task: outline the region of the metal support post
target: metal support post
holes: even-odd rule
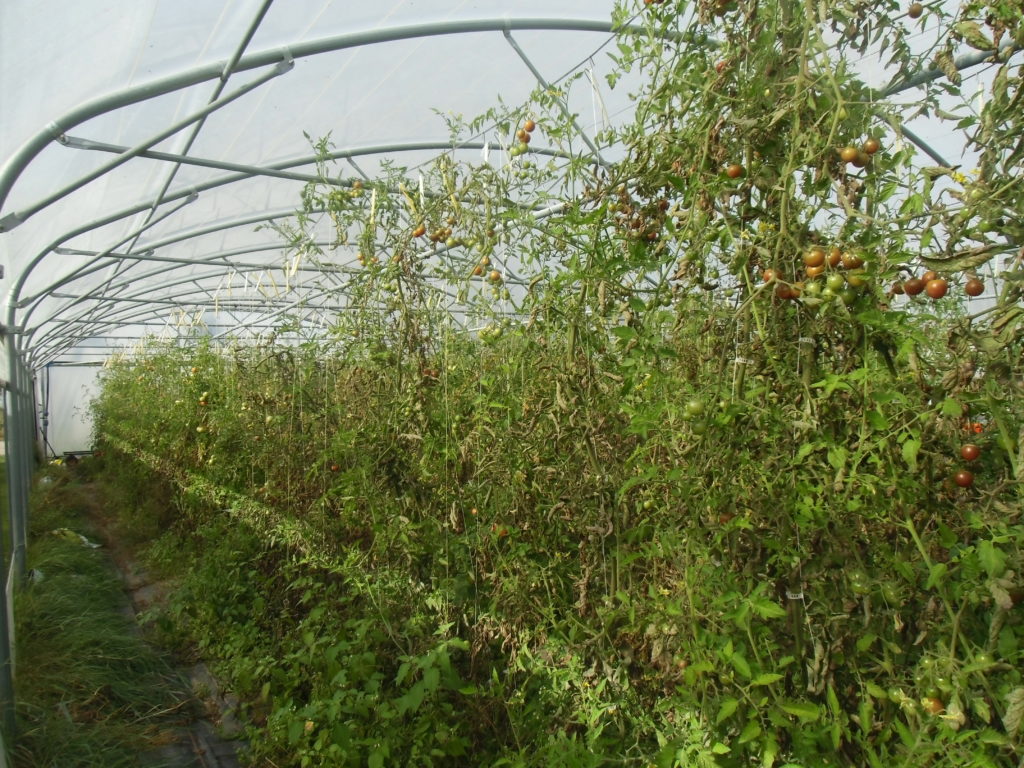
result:
[[[16,727],[13,681],[13,663],[12,650],[14,643],[13,624],[8,597],[8,588],[12,570],[5,567],[7,561],[6,554],[7,548],[0,536],[0,730],[0,749],[13,741]],[[9,384],[5,384],[5,390],[3,394],[6,454],[8,457],[6,469],[9,490],[14,487],[13,474],[10,463],[11,445],[10,431],[12,394],[9,388]],[[9,337],[4,339],[5,344],[9,343]],[[13,507],[9,507],[9,514]]]
[[[26,381],[27,377],[13,336],[7,336],[10,391],[9,401],[11,408],[5,428],[8,434],[8,463],[10,535],[11,539],[11,573],[18,582],[26,573],[26,538],[25,523],[27,519],[28,490],[30,485],[32,440],[30,423],[31,415],[25,413],[27,401]]]

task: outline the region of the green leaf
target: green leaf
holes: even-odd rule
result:
[[[930,257],[920,257],[921,263],[926,267],[940,273],[953,273],[976,268],[990,261],[997,253],[991,245],[987,245],[964,251],[959,251],[948,257],[938,258],[934,256]]]
[[[745,658],[738,653],[734,653],[731,657],[731,661],[734,668],[741,676],[747,679],[750,679],[752,673],[749,664]]]
[[[783,679],[784,675],[777,673],[763,673],[756,676],[751,682],[752,685],[757,686],[769,685]]]
[[[930,589],[940,582],[947,572],[948,569],[945,563],[935,563],[930,566],[929,571],[929,577],[924,588]]]
[[[426,691],[432,692],[438,689],[440,678],[440,670],[434,666],[430,666],[424,670],[422,683]]]
[[[788,714],[795,716],[803,723],[809,723],[817,721],[821,715],[820,707],[810,702],[788,701],[783,701],[780,705],[781,709]]]
[[[757,614],[763,618],[767,619],[776,618],[781,618],[787,615],[785,610],[775,602],[766,598],[759,598],[755,600],[751,600],[751,605]]]
[[[726,745],[720,742],[716,742],[711,748],[713,753],[718,754],[726,754],[730,752],[730,748]]]
[[[830,712],[834,717],[838,717],[842,711],[841,707],[835,692],[834,687],[830,684],[827,691],[827,700]]]
[[[638,335],[636,329],[630,326],[617,326],[610,329],[610,332],[618,338],[624,340],[629,340],[637,337]]]
[[[645,483],[652,479],[657,473],[656,468],[649,468],[641,474],[629,478],[621,485],[616,494],[616,498],[619,502],[624,498],[625,494],[634,487]]]
[[[402,715],[408,712],[415,712],[421,705],[426,695],[426,691],[425,687],[421,681],[412,686],[404,695],[395,700],[397,713]]]
[[[871,732],[873,726],[874,704],[870,697],[866,697],[861,700],[858,709],[858,715],[860,722],[860,728],[863,734],[867,734]]]
[[[721,723],[725,720],[733,715],[738,707],[739,703],[737,699],[731,697],[724,700],[716,717],[716,725]]]
[[[1024,322],[1024,308],[1020,307],[1011,307],[1004,312],[992,321],[991,326],[993,337],[997,344],[1004,346],[1010,343],[1016,334],[1016,330],[1018,325]]]
[[[887,419],[880,411],[873,409],[867,412],[866,417],[869,424],[876,431],[887,431],[890,427]]]
[[[901,451],[902,456],[911,471],[916,471],[918,467],[917,462],[917,458],[921,445],[921,441],[913,438],[909,438],[903,442]]]
[[[753,740],[761,734],[761,728],[757,719],[751,719],[747,724],[741,733],[738,739],[738,743],[743,744]]]
[[[946,416],[953,417],[959,417],[963,412],[963,404],[954,398],[947,398],[942,402],[941,409],[941,413]]]
[[[905,747],[910,748],[914,748],[916,744],[916,739],[909,729],[899,720],[895,719],[892,723]]]
[[[829,449],[827,456],[828,461],[834,470],[839,471],[845,466],[848,456],[847,450],[841,446],[835,446]]]
[[[980,562],[988,574],[992,578],[996,578],[1003,575],[1006,570],[1006,556],[992,541],[982,540],[977,546],[977,550]]]
[[[865,652],[873,644],[877,637],[874,633],[866,632],[857,639],[856,648],[859,653]]]
[[[990,707],[985,699],[978,697],[971,698],[971,708],[977,716],[980,719],[987,724],[991,722],[992,715]]]
[[[666,180],[680,191],[685,192],[689,190],[689,185],[687,181],[678,176],[671,174],[666,174],[665,176]]]
[[[794,458],[794,463],[799,463],[814,451],[818,449],[820,445],[816,443],[803,443],[798,450]]]
[[[379,750],[370,754],[367,764],[368,768],[384,768],[385,762],[385,755]]]
[[[977,22],[966,20],[955,23],[953,28],[954,32],[959,36],[963,38],[966,43],[972,47],[982,51],[990,51],[995,49],[995,45],[985,34]]]

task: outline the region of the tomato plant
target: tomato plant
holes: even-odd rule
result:
[[[553,146],[574,147],[577,129],[562,100],[570,81],[471,119],[448,116],[452,136],[515,139],[508,156],[481,162],[448,154],[417,169],[429,194],[411,202],[393,190],[416,188],[401,168],[387,167],[371,193],[331,198],[326,184],[311,183],[285,241],[334,267],[335,253],[322,247],[322,208],[361,266],[338,277],[339,312],[325,336],[282,319],[282,341],[231,349],[151,347],[152,370],[128,360],[110,368],[96,406],[98,436],[117,465],[145,467],[176,489],[169,514],[196,550],[190,626],[225,659],[246,702],[272,707],[256,747],[269,764],[447,764],[540,765],[1013,765],[1021,757],[1010,699],[1024,688],[1024,626],[1015,612],[1023,569],[1020,466],[1022,321],[1017,225],[1001,212],[1022,209],[1018,67],[1010,55],[989,58],[993,81],[982,105],[955,80],[961,38],[1019,36],[1020,20],[998,3],[928,9],[936,46],[922,59],[902,12],[830,2],[811,8],[743,2],[651,3],[614,50],[617,77],[636,77],[636,114],[592,139],[617,160],[599,165],[573,154],[527,164],[526,144],[539,119]],[[891,130],[920,110],[947,113],[957,97],[978,174],[937,166]],[[935,61],[938,69],[907,108],[867,86],[849,62],[880,46],[900,78]],[[975,273],[994,276],[982,310],[969,315],[961,296],[926,304]],[[216,594],[229,565],[241,609]],[[964,422],[986,424],[984,437],[964,436]],[[617,12],[616,23],[635,19],[636,3]]]

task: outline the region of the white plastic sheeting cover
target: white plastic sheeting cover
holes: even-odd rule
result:
[[[101,368],[94,366],[48,366],[40,379],[40,403],[47,402],[46,422],[44,426],[47,453],[59,456],[69,452],[90,450],[92,443],[92,424],[89,412],[90,401],[98,394],[98,376]],[[60,394],[56,397],[46,397],[47,391]]]
[[[0,155],[11,187],[0,211],[0,245],[5,271],[5,293],[15,287],[21,306],[4,314],[22,329],[36,365],[57,358],[97,356],[73,349],[78,341],[115,332],[130,335],[175,327],[202,310],[201,302],[223,285],[229,267],[107,258],[81,277],[63,281],[94,262],[96,253],[152,253],[157,259],[208,260],[226,252],[251,263],[283,266],[285,257],[279,236],[257,228],[256,218],[298,209],[302,181],[259,176],[212,188],[203,187],[227,171],[137,157],[27,217],[39,201],[115,159],[112,153],[81,148],[84,140],[125,148],[148,142],[169,126],[203,109],[219,92],[222,99],[271,72],[274,60],[285,62],[282,73],[209,115],[193,140],[191,126],[152,145],[151,150],[250,166],[266,166],[313,155],[311,141],[328,136],[336,150],[371,150],[356,161],[371,179],[383,160],[412,169],[438,155],[450,140],[444,113],[473,118],[499,103],[523,104],[539,83],[502,33],[504,24],[543,77],[553,82],[582,67],[593,67],[593,77],[577,79],[567,96],[585,131],[610,114],[624,119],[630,108],[625,86],[610,92],[604,81],[611,35],[597,28],[580,29],[579,21],[610,24],[612,0],[537,0],[452,2],[448,0],[137,0],[126,2],[87,0],[49,5],[27,0],[5,0],[0,6]],[[206,67],[194,84],[108,111],[74,125],[62,117],[89,101]],[[404,38],[304,56],[316,41],[352,34],[357,42],[377,34]],[[389,30],[427,25],[432,32],[444,32],[446,23],[487,21],[492,30],[449,34],[389,34]],[[527,19],[564,20],[568,29],[518,29],[515,22]],[[213,75],[244,45],[242,64],[223,82]],[[412,142],[436,143],[436,147],[416,151],[372,150]],[[201,228],[236,220],[243,225],[183,239]],[[37,140],[41,150],[26,164],[18,149]],[[98,293],[121,298],[121,303],[94,305]],[[485,133],[477,138],[496,146],[508,138]],[[338,174],[355,177],[357,168],[340,162]],[[252,56],[266,53],[260,66],[250,67]],[[314,174],[308,162],[290,170]],[[115,328],[133,319],[146,323]]]

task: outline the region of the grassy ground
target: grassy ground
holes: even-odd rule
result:
[[[9,528],[8,513],[8,489],[6,459],[5,455],[0,455],[0,533],[3,544],[0,548],[3,571],[6,574],[9,561],[9,551],[10,547],[8,535]]]
[[[26,585],[16,598],[18,662],[16,687],[19,733],[13,753],[13,765],[43,767],[103,766],[112,768],[138,765],[139,753],[168,739],[174,715],[188,699],[184,686],[167,660],[145,642],[127,608],[123,589],[104,550],[87,547],[76,536],[58,533],[61,529],[90,536],[87,515],[89,501],[66,467],[48,468],[34,508],[28,557],[30,567],[42,576]]]

